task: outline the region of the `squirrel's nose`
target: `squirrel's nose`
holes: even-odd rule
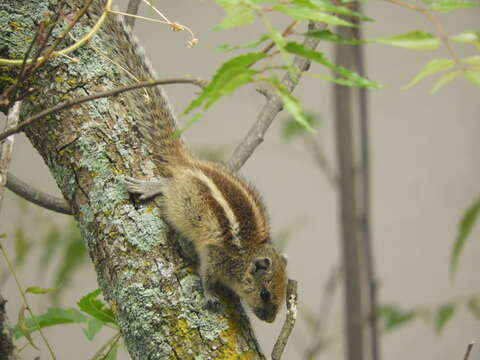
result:
[[[269,323],[272,323],[275,319],[276,313],[267,309],[259,308],[261,309],[256,309],[255,313],[259,319],[260,319]]]

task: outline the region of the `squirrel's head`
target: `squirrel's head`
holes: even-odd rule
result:
[[[277,314],[285,299],[287,283],[286,266],[286,258],[278,253],[275,249],[272,248],[264,254],[253,257],[247,266],[246,272],[238,290],[237,290],[242,299],[246,302],[258,318],[262,320],[270,323],[274,321]]]

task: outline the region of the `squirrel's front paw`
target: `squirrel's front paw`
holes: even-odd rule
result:
[[[168,181],[165,179],[156,180],[152,181],[144,181],[140,180],[127,176],[122,180],[122,182],[125,188],[129,193],[140,194],[139,200],[145,200],[151,198],[157,195],[162,193],[162,188]]]
[[[218,312],[221,306],[221,302],[216,295],[205,295],[204,302],[204,307],[210,310]]]

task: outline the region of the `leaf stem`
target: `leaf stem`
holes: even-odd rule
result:
[[[24,292],[16,273],[12,264],[3,246],[0,241],[0,250],[2,253],[9,269],[13,276],[18,289],[23,299],[25,306],[26,304],[26,309],[31,317],[31,318],[38,330],[42,338],[48,349],[53,360],[57,359],[56,358],[52,349],[42,330],[33,313]]]
[[[121,336],[120,332],[117,332],[116,334],[109,339],[107,341],[104,345],[102,345],[100,349],[95,353],[91,359],[91,360],[95,360],[98,359],[105,349],[107,349],[111,344],[113,348],[113,345],[119,340]],[[110,354],[111,348],[108,353],[106,354],[107,356],[109,352]]]

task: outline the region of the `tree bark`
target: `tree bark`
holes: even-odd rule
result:
[[[87,248],[96,270],[98,281],[106,300],[111,303],[130,355],[135,359],[254,359],[263,358],[246,316],[236,299],[224,298],[224,308],[218,314],[204,309],[200,280],[191,264],[184,259],[174,235],[160,217],[159,209],[154,202],[133,202],[123,188],[121,181],[125,175],[142,178],[153,178],[158,173],[150,158],[150,150],[142,142],[136,125],[137,115],[148,117],[148,105],[144,109],[138,99],[145,97],[145,89],[79,105],[29,125],[25,132],[48,166],[65,198],[73,210]],[[129,74],[106,59],[104,55],[120,65],[128,61],[121,56],[133,56],[129,49],[119,49],[112,33],[118,24],[112,21],[111,15],[90,43],[105,55],[100,54],[87,44],[69,55],[81,60],[73,62],[65,58],[53,58],[28,84],[39,92],[25,100],[22,109],[22,118],[68,99],[110,89],[135,82]],[[40,22],[47,11],[54,11],[54,1],[42,0],[2,0],[0,6],[0,58],[22,59]],[[72,34],[77,39],[87,32],[98,18],[99,12],[91,10],[75,27]],[[20,67],[1,66],[0,93],[14,81]],[[76,11],[85,1],[69,0],[65,13]],[[103,2],[95,0],[94,7],[101,10]]]

